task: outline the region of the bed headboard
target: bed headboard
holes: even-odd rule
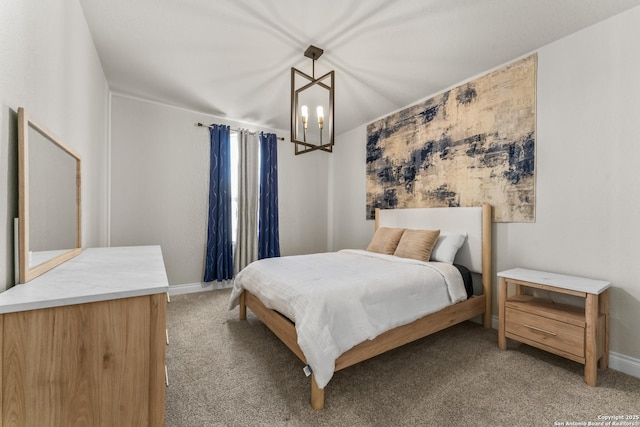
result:
[[[463,265],[473,272],[483,274],[483,213],[484,207],[440,207],[435,208],[385,209],[377,210],[376,227],[395,227],[419,229],[438,229],[442,231],[459,232],[467,232],[467,238],[457,254],[455,262]],[[485,204],[490,212],[491,206]],[[491,224],[489,216],[489,233]]]

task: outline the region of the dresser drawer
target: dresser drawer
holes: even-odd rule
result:
[[[585,356],[584,347],[584,339],[585,329],[581,327],[527,312],[507,307],[505,315],[505,329],[507,334],[512,334],[582,358]]]

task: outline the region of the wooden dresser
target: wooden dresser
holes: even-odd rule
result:
[[[591,386],[595,386],[597,381],[597,368],[607,368],[609,348],[609,300],[610,282],[532,270],[517,268],[498,273],[499,279],[499,347],[506,350],[506,338],[513,339],[556,354],[585,365],[584,374],[585,382]],[[527,295],[526,288],[540,289],[549,293],[564,294],[584,298],[585,308],[555,303],[552,298],[537,298],[531,295]],[[510,284],[515,285],[515,295],[508,296],[508,288]]]
[[[0,426],[164,426],[166,311],[168,283],[161,251],[159,246],[140,247],[102,248],[86,249],[81,254],[30,282],[16,286],[0,294],[1,402]]]

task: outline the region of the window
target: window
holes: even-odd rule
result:
[[[232,227],[232,243],[235,248],[237,240],[237,236],[239,208],[238,204],[239,170],[239,150],[238,133],[235,131],[231,131],[230,136],[230,147],[231,187],[231,205]],[[259,179],[261,161],[259,151],[258,153],[258,169],[256,178]],[[258,143],[257,139],[255,142]]]

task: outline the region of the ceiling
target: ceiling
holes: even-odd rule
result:
[[[316,63],[316,76],[333,69],[336,75],[335,116],[336,134],[340,134],[528,53],[588,26],[640,4],[639,0],[325,0],[80,0],[111,91],[275,129],[289,130],[290,68],[294,67],[311,74],[311,61],[302,54],[311,43],[325,50],[324,54]]]

